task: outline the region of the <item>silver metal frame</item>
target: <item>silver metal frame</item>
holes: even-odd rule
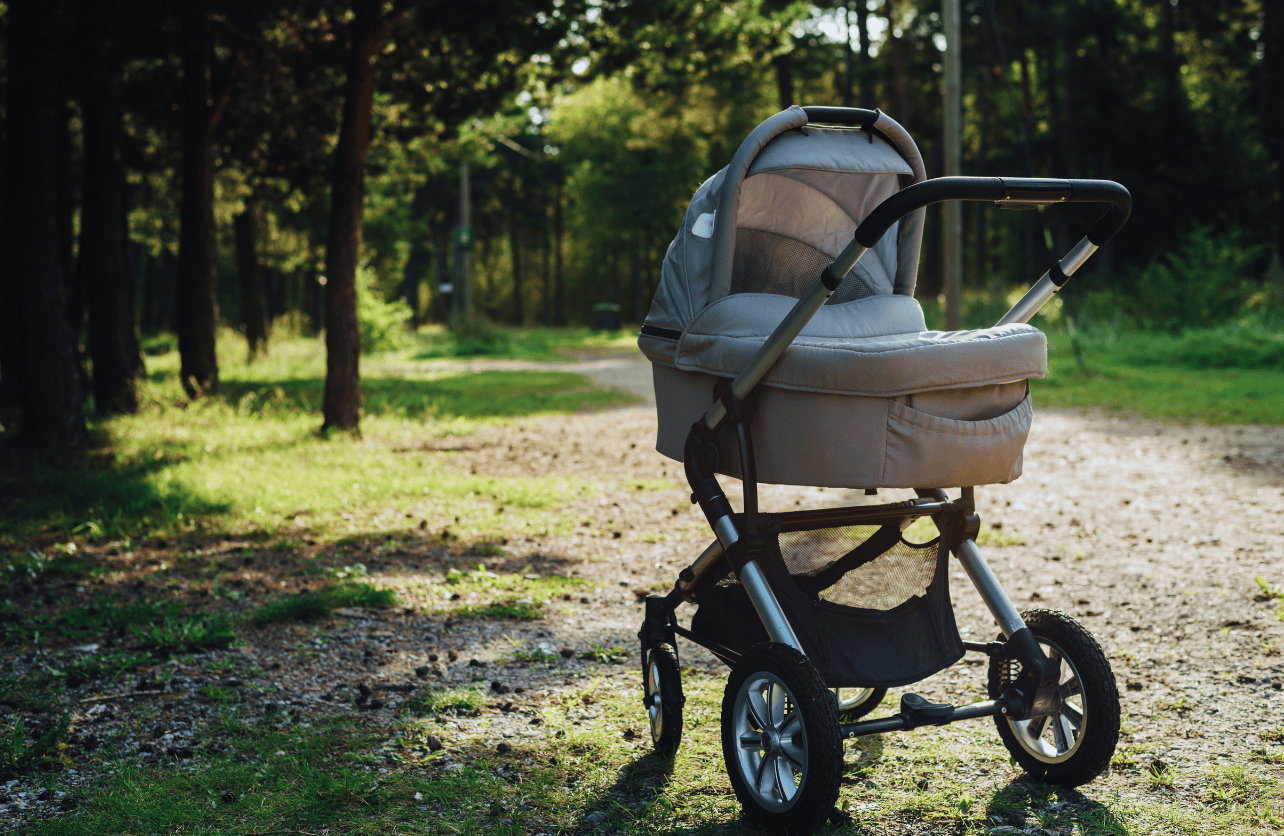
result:
[[[981,554],[974,541],[965,538],[954,552],[955,557],[960,561],[977,591],[998,624],[1004,636],[1008,638],[1026,626],[1021,616],[1000,584],[997,578]]]
[[[1050,270],[996,323],[996,327],[1012,323],[1026,323],[1062,288],[1053,281]],[[1077,271],[1098,248],[1086,236],[1077,244],[1059,261],[1057,266],[1067,279]]]

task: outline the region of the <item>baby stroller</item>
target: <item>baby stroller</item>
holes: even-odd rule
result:
[[[1097,641],[1072,618],[1051,610],[1018,613],[978,549],[973,487],[1017,479],[1032,417],[1028,380],[1046,373],[1046,338],[1026,323],[1127,220],[1132,200],[1124,187],[1109,181],[970,177],[926,178],[919,150],[902,126],[877,110],[793,106],[765,121],[743,142],[729,165],[698,188],[668,255],[638,346],[653,363],[660,453],[679,462],[717,539],[682,573],[668,596],[648,596],[640,634],[645,703],[656,750],[671,755],[681,739],[683,702],[676,637],[704,646],[732,668],[722,704],[721,731],[725,766],[747,817],[770,830],[807,834],[830,816],[839,792],[843,739],[989,716],[1013,758],[1032,776],[1069,787],[1086,783],[1109,766],[1121,719],[1114,675]],[[930,332],[913,294],[926,205],[947,200],[991,201],[1012,209],[1059,203],[1102,203],[1110,208],[992,329]],[[907,692],[893,717],[862,720],[890,688],[914,683],[957,663],[967,651],[988,655],[988,700],[967,705],[936,704]],[[916,499],[875,505],[763,514],[758,510],[758,482],[845,488],[913,488]],[[946,570],[951,553],[961,563],[1002,632],[995,642],[963,642],[955,623]],[[924,516],[933,520],[940,535],[926,544],[908,541],[905,529]],[[743,480],[743,510],[734,512],[715,474]],[[675,611],[685,602],[698,605],[688,629],[680,625]]]

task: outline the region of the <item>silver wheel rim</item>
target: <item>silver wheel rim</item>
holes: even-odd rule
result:
[[[863,704],[871,697],[874,689],[870,688],[835,688],[834,692],[838,703],[838,709],[840,713],[854,709]]]
[[[1084,699],[1082,681],[1075,665],[1056,644],[1045,638],[1038,638],[1049,658],[1058,663],[1060,671],[1058,683],[1062,706],[1057,714],[1020,721],[1008,721],[1017,740],[1024,749],[1039,761],[1051,764],[1060,763],[1072,757],[1080,747],[1086,733],[1089,708]]]
[[[806,780],[807,768],[807,744],[805,728],[793,695],[779,678],[769,672],[759,672],[750,676],[737,693],[733,709],[732,728],[735,735],[736,764],[744,783],[759,806],[769,811],[782,811],[793,807]]]
[[[660,675],[657,664],[653,659],[648,666],[647,684],[647,693],[650,698],[648,708],[651,733],[654,742],[658,742],[663,732],[662,694],[660,688]]]

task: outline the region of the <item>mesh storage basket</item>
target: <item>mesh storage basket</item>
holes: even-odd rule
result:
[[[906,542],[897,523],[854,525],[829,511],[761,516],[760,535],[753,549],[803,647],[831,687],[893,687],[918,681],[953,664],[964,655],[948,592],[947,554],[939,538],[923,545]],[[702,595],[691,627],[701,638],[739,653],[768,637],[741,584],[728,577]]]

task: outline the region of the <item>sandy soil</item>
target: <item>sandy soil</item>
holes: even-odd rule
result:
[[[1145,742],[1166,762],[1246,761],[1267,728],[1278,728],[1284,715],[1284,622],[1276,617],[1279,604],[1259,594],[1254,575],[1284,584],[1284,427],[1188,426],[1097,412],[1038,409],[1021,480],[976,491],[981,519],[1022,543],[983,550],[1014,601],[1022,608],[1049,607],[1071,613],[1095,634],[1112,660],[1135,743]],[[511,663],[514,643],[578,653],[591,646],[635,648],[642,594],[669,589],[676,575],[712,540],[682,481],[681,467],[654,452],[654,407],[648,404],[601,413],[534,418],[484,430],[447,450],[428,450],[466,473],[610,476],[612,486],[568,509],[585,522],[570,536],[509,539],[507,556],[486,560],[495,572],[542,564],[598,581],[595,591],[557,607],[542,621],[527,624],[445,621],[413,606],[397,613],[354,612],[335,620],[302,651],[299,628],[259,630],[235,653],[236,684],[248,709],[269,713],[288,706],[297,718],[351,710],[358,683],[416,682],[415,669],[437,686],[478,681],[502,684],[505,697],[486,717],[459,720],[459,735],[492,738],[539,735],[524,720],[534,706],[590,676],[605,676],[618,687],[633,687],[633,655],[607,666],[573,657],[556,669]],[[78,734],[103,737],[161,696],[180,707],[148,734],[170,734],[171,747],[123,743],[120,753],[154,758],[188,756],[210,709],[199,698],[201,660],[193,675],[179,676],[163,695],[121,693],[103,700],[90,687],[67,694],[77,706]],[[381,583],[406,588],[416,577],[440,575],[448,547],[427,537],[369,562]],[[850,491],[765,486],[763,510],[897,500],[909,492],[885,491],[875,499]],[[606,384],[650,398],[649,366],[628,356],[589,357],[575,368]],[[956,563],[950,573],[959,625],[967,638],[991,639],[996,627]],[[36,814],[58,799],[38,800],[33,780],[0,781],[0,822]],[[961,665],[912,688],[925,696],[966,702],[978,696],[958,696],[963,681],[983,684],[983,668]],[[464,368],[533,368],[542,364],[475,361]],[[238,544],[218,542],[206,551],[235,562]],[[154,547],[137,552],[139,571],[166,551]],[[686,645],[684,658],[713,669],[718,663]],[[15,670],[40,659],[4,655]],[[269,571],[271,556],[260,552],[255,571]],[[404,692],[382,694],[391,710]],[[261,699],[276,685],[287,699]],[[84,780],[93,781],[94,765],[82,766]],[[249,582],[251,597],[270,588]]]

